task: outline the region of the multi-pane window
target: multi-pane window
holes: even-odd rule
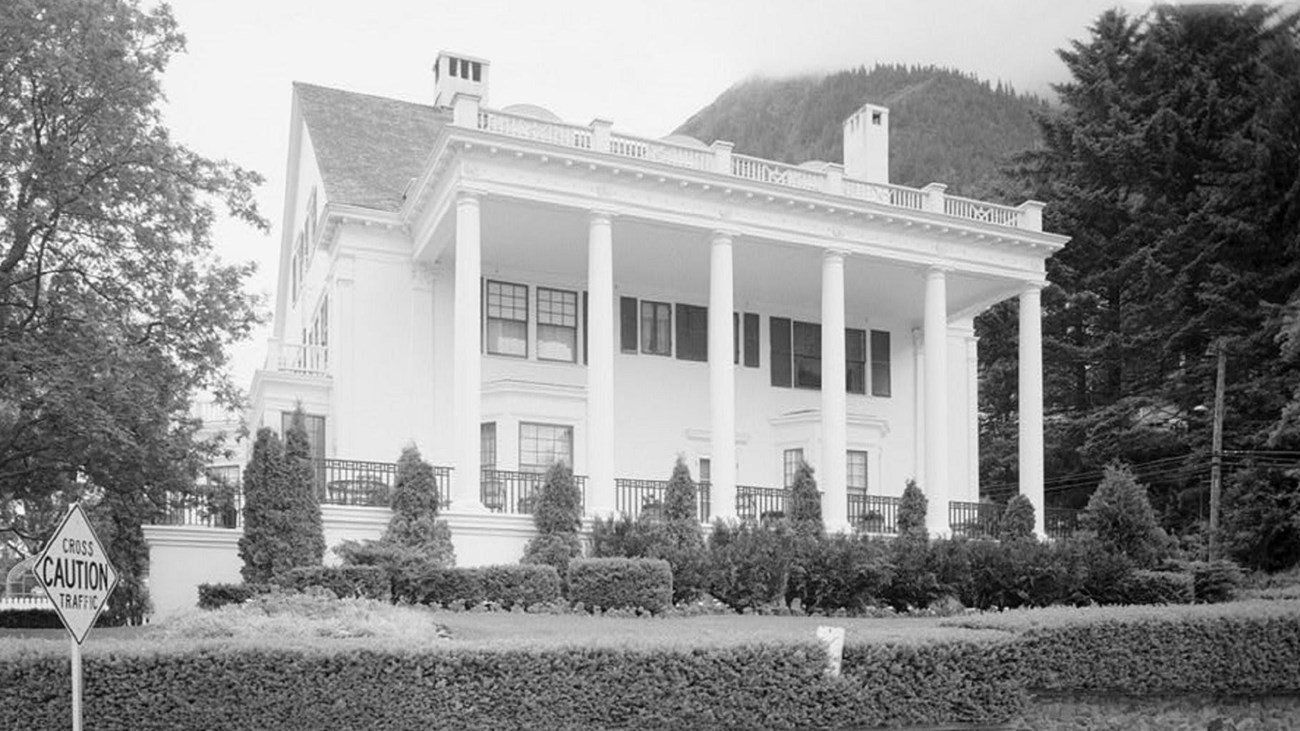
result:
[[[544,472],[553,464],[557,462],[572,466],[573,462],[573,430],[571,426],[521,422],[520,427],[520,471],[537,473]]]
[[[783,455],[783,484],[787,489],[793,485],[799,467],[804,461],[803,452],[802,448],[784,450]]]
[[[307,265],[307,252],[305,244],[305,232],[300,231],[295,238],[290,270],[292,299],[296,302],[304,282]]]
[[[872,330],[870,334],[871,344],[871,392],[873,396],[886,397],[891,396],[890,347],[890,333],[886,331]]]
[[[304,414],[304,425],[310,447],[310,455],[312,459],[323,459],[325,455],[326,423],[325,417],[320,415]],[[281,435],[287,435],[292,425],[293,412],[281,412]]]
[[[483,469],[494,469],[497,462],[496,422],[483,422],[480,428],[480,464]]]
[[[821,388],[821,330],[818,324],[795,321],[793,325],[792,349],[794,386],[806,388]]]
[[[757,368],[760,364],[759,348],[760,344],[760,319],[757,313],[745,313],[743,321],[743,350],[744,366]]]
[[[537,359],[571,362],[576,362],[578,307],[578,300],[575,292],[537,287]]]
[[[849,328],[846,332],[846,389],[848,393],[866,394],[866,332],[862,330]]]
[[[677,304],[677,358],[683,360],[708,361],[708,312],[707,307],[685,304]]]
[[[667,355],[672,355],[671,324],[671,307],[668,303],[641,301],[641,352],[650,354]]]
[[[867,452],[850,450],[847,454],[846,486],[849,490],[863,492],[867,491]]]
[[[488,353],[521,357],[527,357],[528,286],[494,281],[489,280],[486,284],[486,348]]]
[[[700,457],[699,462],[698,477],[700,483],[707,483],[711,481],[711,458]]]

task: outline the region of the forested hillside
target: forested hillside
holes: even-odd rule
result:
[[[917,187],[933,182],[947,183],[952,193],[974,196],[996,193],[1000,169],[1012,154],[1037,146],[1041,137],[1032,113],[1046,108],[1042,99],[1017,93],[1000,83],[993,85],[957,71],[937,68],[878,65],[869,71],[864,68],[818,77],[786,79],[752,79],[734,86],[676,130],[709,143],[718,139],[734,142],[737,152],[795,164],[811,160],[842,161],[842,121],[868,101],[890,107],[891,182]]]
[[[883,66],[835,74],[820,79],[754,80],[733,87],[679,130],[705,140],[728,139],[742,152],[789,161],[840,160],[840,120],[866,101],[891,107],[892,180],[915,187],[936,180],[967,196],[1017,203],[1028,198],[1046,201],[1045,228],[1073,238],[1048,264],[1049,287],[1043,293],[1047,479],[1047,504],[1082,508],[1109,462],[1123,461],[1144,481],[1167,529],[1190,549],[1208,541],[1209,479],[1217,349],[1226,352],[1223,515],[1218,536],[1228,554],[1253,567],[1279,569],[1300,561],[1300,123],[1300,20],[1264,6],[1161,6],[1138,18],[1111,10],[1061,53],[1069,73],[1053,108],[954,71]],[[1016,491],[1017,335],[1015,301],[1008,301],[979,317],[981,385],[981,491],[1001,500]]]

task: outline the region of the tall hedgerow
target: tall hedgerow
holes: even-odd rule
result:
[[[536,502],[534,522],[539,534],[527,543],[522,563],[552,565],[562,577],[566,576],[569,560],[582,554],[581,542],[578,534],[581,524],[582,510],[581,493],[574,480],[571,468],[562,463],[555,463],[547,471]]]
[[[801,461],[796,471],[790,491],[789,516],[794,530],[800,535],[818,536],[824,534],[824,525],[822,515],[821,497],[813,472],[813,468],[806,463]]]
[[[314,493],[314,483],[309,440],[306,433],[303,414],[300,408],[295,411],[284,442],[269,428],[260,428],[254,445],[252,457],[244,472],[245,508],[245,529],[239,543],[239,553],[244,562],[241,574],[247,582],[267,582],[291,568],[320,565],[325,554],[320,509]]]
[[[452,568],[455,564],[455,553],[449,526],[438,518],[439,502],[433,470],[414,445],[407,445],[398,459],[396,479],[390,501],[393,515],[382,539],[358,542],[346,541],[335,547],[335,551],[348,565],[372,565],[384,568],[392,585],[392,595],[395,600],[401,598],[400,587],[430,569]]]
[[[929,535],[926,523],[926,517],[928,506],[928,501],[924,493],[914,480],[908,479],[897,514],[897,528],[899,536],[906,539],[927,540]]]
[[[1028,540],[1036,538],[1035,531],[1035,512],[1033,504],[1026,495],[1017,494],[1009,500],[1003,512],[999,527],[999,539],[1005,541]]]

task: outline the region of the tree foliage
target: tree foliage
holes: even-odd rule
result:
[[[1036,517],[1033,504],[1027,496],[1018,494],[1009,500],[1004,510],[999,526],[999,539],[1005,541],[1027,540],[1036,539],[1035,528]]]
[[[929,532],[926,523],[928,501],[924,493],[914,480],[909,479],[906,484],[898,510],[896,521],[898,533],[901,538],[922,541],[928,540]]]
[[[789,504],[789,517],[796,532],[801,535],[820,535],[825,532],[822,514],[821,497],[813,472],[813,468],[806,463],[801,461],[797,469],[790,489]]]
[[[668,521],[691,521],[698,527],[699,522],[697,497],[698,486],[691,476],[685,461],[679,455],[665,491],[663,517]]]
[[[111,556],[123,573],[125,603],[144,567],[127,545],[140,543],[140,525],[155,516],[171,496],[193,490],[194,475],[218,447],[195,438],[199,424],[186,416],[191,395],[204,389],[232,401],[236,395],[227,377],[227,345],[246,336],[257,320],[256,301],[243,292],[252,266],[223,264],[212,254],[211,233],[217,206],[260,228],[267,227],[252,202],[258,176],[230,164],[207,159],[174,142],[162,122],[161,73],[185,44],[167,5],[142,10],[136,0],[13,0],[0,4],[0,526],[26,550],[34,550],[67,503],[78,498],[97,506],[119,535]]]
[[[1126,557],[1139,566],[1153,566],[1167,548],[1168,538],[1158,524],[1145,487],[1138,483],[1134,475],[1127,467],[1117,463],[1107,467],[1103,478],[1091,496],[1080,518],[1080,527],[1094,535],[1108,551]]]
[[[582,495],[574,480],[571,467],[558,461],[547,470],[537,500],[534,521],[539,534],[527,543],[522,563],[544,564],[554,566],[563,579],[566,574],[569,560],[581,555],[582,547],[578,532],[581,526],[582,510]]]

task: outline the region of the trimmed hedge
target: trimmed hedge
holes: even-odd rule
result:
[[[326,588],[339,598],[365,598],[386,601],[390,598],[390,579],[386,570],[378,566],[313,566],[293,568],[277,577],[277,583],[287,589],[300,591],[313,587]]]
[[[576,559],[570,562],[568,571],[569,599],[590,609],[631,609],[644,610],[656,614],[666,610],[672,606],[673,592],[673,578],[670,563],[661,559],[621,558],[598,558],[594,559]]]
[[[399,582],[397,600],[455,609],[468,609],[485,602],[490,602],[508,610],[517,606],[526,609],[534,605],[559,601],[561,597],[561,579],[553,566],[537,564],[533,565],[507,565],[471,568],[430,569],[412,580]]]
[[[971,643],[855,648],[846,649],[844,677],[825,678],[823,652],[813,643],[677,650],[563,648],[508,650],[473,649],[349,648],[345,642],[293,648],[208,643],[189,647],[158,647],[138,652],[113,652],[91,645],[85,655],[85,713],[98,731],[140,731],[220,728],[232,731],[276,731],[292,729],[608,729],[831,728],[949,722],[986,723],[1008,720],[1024,707],[1025,697],[1012,672],[988,661],[987,646]],[[69,712],[66,648],[0,655],[0,728],[56,728],[65,725]]]
[[[0,628],[9,629],[56,629],[64,626],[54,609],[39,608],[0,611]]]
[[[256,583],[217,583],[213,584],[205,583],[198,586],[198,608],[203,609],[215,609],[232,604],[242,604],[256,595],[270,592],[274,590],[273,585]]]

